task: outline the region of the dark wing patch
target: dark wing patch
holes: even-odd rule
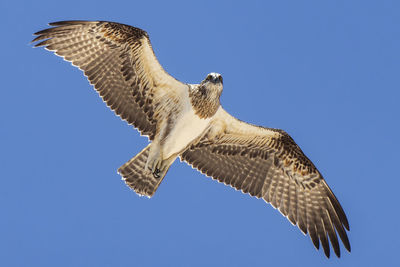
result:
[[[138,129],[144,135],[148,135],[151,140],[155,137],[157,119],[154,115],[155,110],[153,99],[159,88],[157,82],[162,81],[164,87],[178,87],[182,84],[170,76],[162,69],[154,55],[147,33],[141,29],[117,23],[100,21],[63,21],[49,24],[55,27],[36,32],[37,37],[32,42],[42,41],[34,46],[43,46],[47,49],[53,51],[57,54],[81,69],[106,103],[116,114]]]
[[[219,181],[258,198],[262,198],[283,214],[293,224],[297,225],[304,234],[309,234],[316,248],[321,244],[327,257],[330,255],[329,239],[337,256],[340,257],[340,249],[336,232],[338,233],[346,249],[350,252],[350,244],[345,229],[349,230],[349,225],[343,209],[319,172],[288,134],[280,130],[256,127],[230,118],[225,115],[220,118],[227,123],[219,125],[226,125],[218,130],[219,134],[215,134],[216,130],[212,129],[201,139],[184,151],[181,156],[182,159],[205,174]]]

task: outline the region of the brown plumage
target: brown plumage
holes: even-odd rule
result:
[[[194,143],[181,155],[181,159],[208,176],[245,193],[263,199],[281,212],[292,224],[297,225],[304,234],[309,233],[315,247],[319,249],[320,240],[326,255],[329,257],[329,246],[327,237],[328,235],[336,255],[340,257],[340,250],[335,228],[341,239],[346,249],[350,251],[350,244],[345,229],[349,230],[349,224],[346,216],[338,201],[319,172],[289,135],[284,131],[253,126],[236,119],[221,109],[216,115],[213,122],[214,127],[195,143]]]
[[[216,90],[213,90],[213,88],[208,88],[205,86],[199,86],[194,88],[194,90],[190,90],[189,95],[191,102],[196,114],[201,118],[208,118],[213,116],[217,111],[220,105],[218,101],[213,101],[215,98],[219,99],[221,93]]]
[[[147,33],[140,29],[117,23],[98,21],[65,21],[50,24],[53,28],[37,32],[34,42],[41,41],[35,46],[43,46],[59,55],[81,69],[106,103],[116,114],[138,129],[143,135],[147,135],[152,142],[136,156],[119,168],[119,172],[129,186],[139,194],[149,196],[154,194],[175,158],[179,157],[203,173],[219,181],[258,198],[262,198],[276,208],[305,234],[309,234],[316,248],[321,244],[326,255],[330,255],[329,240],[338,258],[341,254],[337,233],[346,248],[350,252],[350,244],[346,232],[349,228],[349,223],[339,202],[317,169],[288,134],[281,130],[259,127],[237,120],[226,112],[220,105],[219,98],[222,91],[222,76],[212,72],[199,85],[191,85],[179,82],[165,72],[155,57]]]
[[[35,45],[35,47],[42,46],[69,61],[75,66],[81,69],[106,103],[115,113],[130,124],[134,125],[143,135],[148,135],[151,141],[156,133],[157,116],[154,116],[155,109],[153,92],[164,85],[163,83],[178,87],[183,85],[163,71],[152,51],[151,45],[146,32],[140,29],[117,23],[97,21],[63,21],[48,24],[55,27],[34,33],[37,37],[32,42],[42,41]],[[149,48],[151,53],[147,52]]]

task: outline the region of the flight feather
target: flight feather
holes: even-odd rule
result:
[[[35,46],[42,46],[69,61],[83,71],[85,75],[109,107],[119,116],[138,129],[143,135],[147,135],[152,140],[156,132],[157,122],[160,118],[156,115],[163,113],[158,110],[165,107],[165,102],[170,102],[170,99],[177,98],[182,91],[187,90],[185,84],[178,81],[164,71],[155,56],[147,33],[141,29],[118,23],[99,21],[62,21],[49,24],[53,27],[34,33],[38,36],[32,42],[39,42]]]
[[[208,176],[258,198],[263,199],[281,212],[292,224],[297,225],[304,234],[309,234],[316,248],[319,248],[320,241],[325,253],[329,258],[329,251],[328,236],[336,254],[340,257],[340,249],[336,232],[338,233],[346,249],[350,251],[350,244],[345,229],[349,230],[349,224],[346,216],[338,201],[313,163],[307,158],[299,147],[287,133],[281,130],[255,126],[238,120],[220,108],[213,120],[208,131],[182,153],[181,159]]]

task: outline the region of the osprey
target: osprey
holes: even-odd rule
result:
[[[174,160],[178,157],[206,175],[238,190],[264,200],[282,213],[293,225],[297,225],[304,234],[309,234],[314,245],[318,250],[320,242],[328,258],[330,254],[328,237],[337,256],[341,257],[337,233],[346,248],[350,252],[350,245],[345,228],[349,231],[349,223],[340,204],[320,173],[290,136],[283,130],[261,127],[242,122],[229,114],[220,106],[220,97],[223,87],[222,75],[212,72],[199,84],[189,84],[178,81],[164,71],[155,56],[147,33],[141,29],[117,23],[101,21],[63,21],[49,24],[54,27],[37,32],[37,36],[32,42],[42,41],[34,46],[43,46],[80,68],[108,106],[119,116],[149,138],[151,143],[138,154],[117,170],[127,184],[139,195],[153,196]]]

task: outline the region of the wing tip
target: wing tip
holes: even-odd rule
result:
[[[99,21],[78,20],[66,20],[64,21],[57,21],[48,23],[49,26],[63,26],[78,25],[82,24],[95,23]]]
[[[82,25],[86,24],[97,23],[101,21],[97,21],[77,20],[67,20],[65,21],[61,21],[51,22],[47,24],[50,26],[52,26],[52,28],[49,28],[38,31],[33,34],[35,36],[37,36],[31,43],[39,40],[43,39],[47,33],[52,32],[56,29],[61,26],[65,26]]]
[[[350,243],[348,239],[347,238],[345,243],[342,239],[342,241],[344,246],[348,252],[351,252],[351,247]]]

